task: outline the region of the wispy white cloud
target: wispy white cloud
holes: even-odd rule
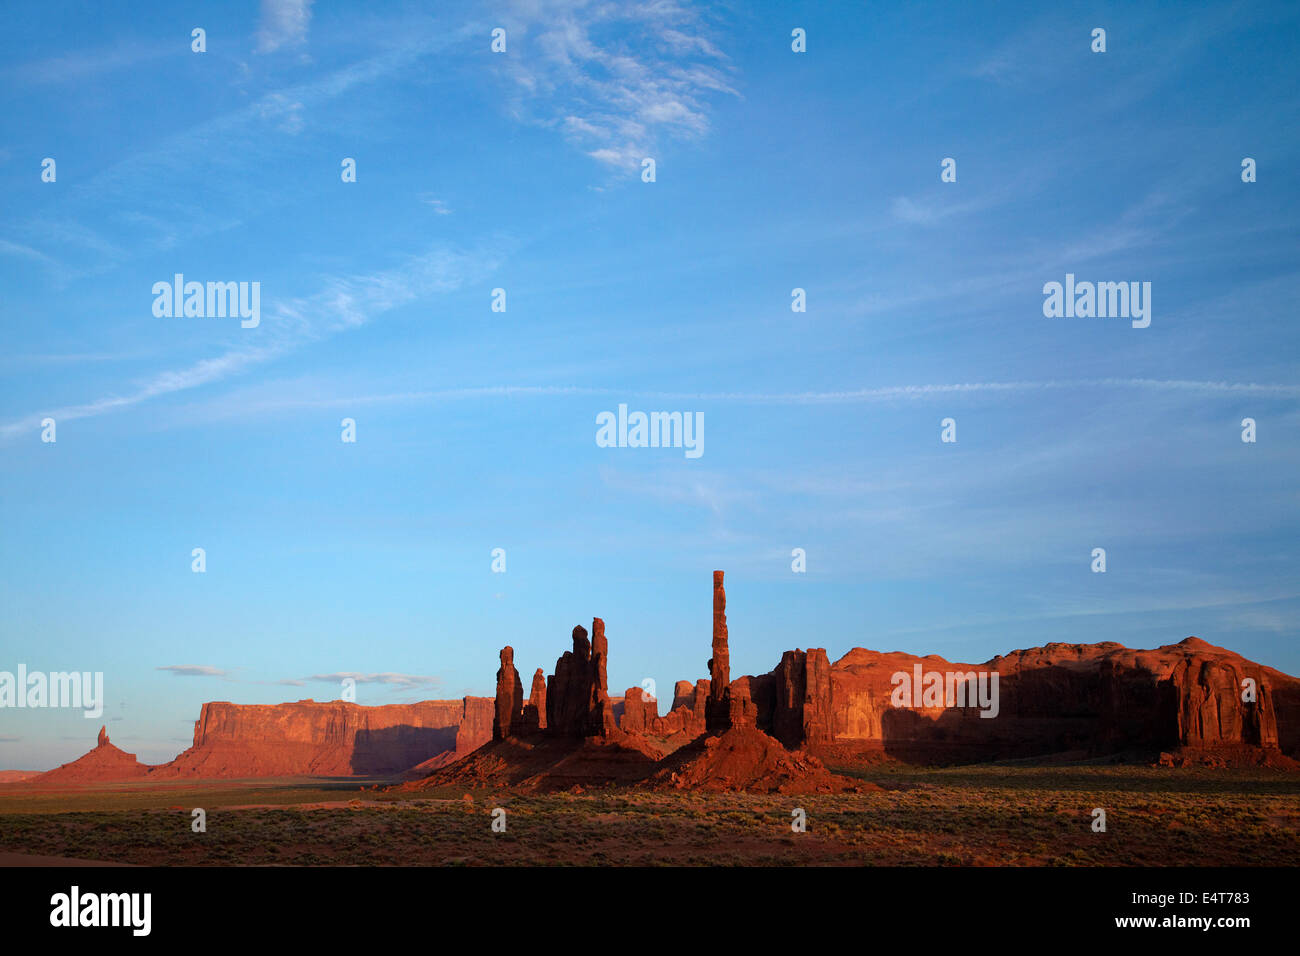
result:
[[[27,259],[46,265],[53,265],[55,261],[50,257],[39,251],[22,244],[6,240],[0,238],[0,253]]]
[[[157,670],[169,672],[177,676],[192,676],[228,678],[232,676],[232,672],[224,669],[205,665],[169,665],[156,668]]]
[[[393,672],[366,673],[354,672],[337,672],[339,673],[314,675],[304,678],[303,681],[338,684],[345,679],[351,679],[360,684],[383,684],[405,689],[426,688],[438,687],[441,683],[441,677],[425,675],[415,675]]]
[[[284,138],[266,135],[270,128],[293,136],[303,131],[323,107],[339,97],[403,71],[421,59],[463,39],[464,29],[431,33],[310,80],[261,95],[244,107],[203,121],[161,139],[152,147],[136,149],[88,178],[70,186],[65,195],[37,218],[5,224],[14,238],[1,240],[14,248],[0,247],[0,252],[28,257],[39,254],[61,280],[107,271],[134,257],[237,226],[248,217],[262,214],[285,200],[280,192],[253,187],[245,170],[283,159]],[[127,241],[105,237],[103,224],[122,222],[136,227]],[[183,183],[198,178],[207,201],[200,206],[193,203]],[[93,229],[82,222],[91,215],[97,224]],[[223,143],[223,149],[213,152],[213,143]]]
[[[827,391],[754,392],[664,391],[632,387],[502,384],[381,392],[337,391],[337,383],[310,378],[260,383],[178,410],[177,425],[248,419],[270,414],[319,409],[353,409],[365,407],[490,400],[596,398],[606,402],[632,400],[671,403],[732,403],[746,405],[795,406],[878,404],[954,401],[964,397],[985,399],[1053,391],[1088,390],[1140,390],[1199,398],[1247,396],[1285,400],[1300,400],[1300,384],[1249,383],[1129,378],[901,385]],[[683,490],[679,497],[709,498],[706,487]]]
[[[151,354],[144,351],[135,352],[82,352],[27,354],[20,353],[6,356],[0,356],[0,364],[15,365],[33,365],[117,362],[141,359]]]
[[[429,194],[422,194],[419,198],[421,203],[430,207],[437,215],[449,215],[452,211],[443,200],[436,198]]]
[[[615,167],[635,167],[669,136],[698,137],[710,129],[708,96],[715,93],[738,95],[730,80],[731,68],[724,53],[705,35],[706,25],[697,10],[667,2],[623,5],[572,0],[520,0],[507,20],[511,34],[519,34],[507,65],[516,85],[515,114],[534,115],[545,125],[555,126],[592,158]]]
[[[395,672],[340,672],[331,674],[318,674],[296,679],[284,679],[273,682],[280,686],[305,686],[308,682],[339,684],[345,679],[351,679],[360,684],[381,684],[403,689],[430,688],[440,685],[441,678],[429,675],[418,675]],[[234,671],[207,665],[167,665],[155,669],[185,677],[213,677],[232,681],[237,679]]]
[[[326,407],[488,398],[549,397],[578,396],[611,397],[623,396],[666,401],[690,400],[782,405],[845,404],[933,399],[964,395],[1003,394],[1053,390],[1098,389],[1137,389],[1210,394],[1247,394],[1284,399],[1300,397],[1300,384],[1249,383],[1131,378],[1102,378],[1096,379],[900,385],[828,391],[757,392],[662,391],[641,389],[566,385],[492,385],[331,397],[266,399],[258,403],[258,408]]]
[[[304,129],[303,103],[280,93],[273,93],[262,99],[258,107],[261,118],[276,125],[281,131],[294,136]]]
[[[306,343],[360,326],[376,317],[417,299],[457,289],[464,280],[490,271],[496,261],[489,255],[439,248],[412,258],[399,267],[374,274],[328,278],[317,293],[303,298],[287,298],[274,303],[256,332],[246,332],[254,342],[179,369],[160,372],[127,392],[36,413],[0,427],[0,439],[10,439],[35,427],[47,415],[60,423],[120,411],[163,396],[218,382],[288,353]]]
[[[282,47],[300,45],[305,42],[311,18],[312,0],[262,0],[261,11],[257,33],[257,53],[270,53]]]
[[[932,225],[956,217],[967,215],[985,210],[997,204],[999,199],[992,196],[987,196],[955,202],[941,201],[936,197],[918,198],[899,196],[894,199],[890,208],[891,213],[896,220],[909,224],[924,225]]]
[[[679,469],[663,469],[651,474],[636,473],[606,466],[599,468],[599,476],[603,484],[612,490],[653,499],[671,504],[697,505],[706,508],[715,514],[719,514],[732,505],[757,504],[759,496],[752,491],[738,487],[722,474],[693,470],[686,472]]]
[[[83,83],[103,74],[134,67],[171,55],[181,56],[190,54],[189,33],[183,33],[170,42],[143,43],[138,41],[124,41],[109,47],[70,53],[8,67],[2,74],[11,82],[36,84]]]

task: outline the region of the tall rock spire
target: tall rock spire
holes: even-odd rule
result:
[[[720,732],[730,728],[730,685],[728,635],[726,619],[726,596],[723,584],[724,572],[716,569],[713,573],[713,618],[712,657],[708,663],[710,678],[709,696],[706,711],[706,729],[710,732]]]
[[[507,646],[500,651],[501,666],[497,673],[497,680],[493,740],[503,740],[522,728],[522,685],[517,671],[513,663],[513,647]]]
[[[546,699],[547,686],[544,671],[539,667],[535,672],[532,679],[529,701],[525,708],[525,724],[532,730],[546,729],[547,708]]]
[[[606,737],[616,728],[611,702],[608,695],[607,679],[608,644],[605,634],[605,626],[602,619],[594,617],[592,631],[592,685],[588,717],[588,735]]]

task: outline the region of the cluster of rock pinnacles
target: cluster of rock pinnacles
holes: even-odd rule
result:
[[[657,703],[639,687],[629,688],[624,695],[621,719],[617,719],[607,686],[608,643],[603,619],[593,619],[591,632],[579,624],[572,631],[572,648],[561,655],[549,680],[540,667],[535,671],[526,701],[511,645],[502,648],[497,675],[493,740],[543,733],[557,737],[609,737],[619,732],[669,737],[680,734],[722,733],[734,727],[758,727],[759,715],[751,693],[751,683],[762,680],[765,691],[775,690],[769,732],[788,746],[830,740],[829,712],[830,667],[825,649],[787,651],[775,672],[755,678],[730,679],[724,571],[713,571],[713,613],[712,656],[706,664],[710,677],[696,682],[677,681],[671,710],[660,716]]]

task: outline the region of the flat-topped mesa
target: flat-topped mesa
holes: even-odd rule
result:
[[[502,740],[523,730],[523,711],[522,686],[518,673],[513,663],[513,647],[507,646],[500,651],[501,666],[497,672],[493,740]]]
[[[939,657],[854,648],[831,666],[831,691],[823,700],[831,715],[832,743],[838,750],[872,748],[921,762],[1020,758],[1070,751],[1108,753],[1177,751],[1178,759],[1269,760],[1268,752],[1300,756],[1300,681],[1222,648],[1192,638],[1153,649],[1131,649],[1117,643],[1081,644],[1055,643],[999,655],[981,664],[949,662]],[[930,680],[947,682],[953,677],[974,677],[988,699],[973,706],[949,699],[946,687],[931,701],[915,690]],[[788,736],[780,722],[774,700],[770,713],[775,733]],[[784,666],[767,676],[774,699]],[[765,710],[759,703],[759,727],[764,727]],[[804,712],[806,721],[813,702],[808,699]]]
[[[352,776],[393,775],[464,756],[492,740],[496,701],[490,697],[467,697],[462,699],[368,706],[342,701],[318,702],[308,700],[272,705],[244,705],[220,701],[204,703],[194,727],[193,745],[168,763],[148,769],[151,776],[159,778],[232,778],[282,776]],[[112,752],[117,749],[106,740],[91,753]]]
[[[723,584],[724,572],[716,569],[713,573],[713,619],[712,656],[709,661],[710,685],[706,717],[706,728],[709,733],[723,732],[730,727],[729,687],[730,683],[728,637],[726,618],[726,596]]]

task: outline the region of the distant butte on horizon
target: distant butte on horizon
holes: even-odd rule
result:
[[[501,650],[495,697],[373,706],[308,700],[274,705],[203,704],[191,747],[166,764],[147,766],[112,745],[102,728],[96,748],[77,760],[11,785],[43,786],[138,778],[224,778],[278,776],[402,776],[415,782],[472,779],[545,789],[581,783],[661,783],[741,789],[837,789],[844,779],[825,772],[822,759],[848,764],[893,759],[919,763],[973,762],[1068,755],[1083,758],[1112,754],[1170,765],[1263,765],[1300,770],[1300,680],[1194,637],[1145,651],[1115,643],[1051,643],[994,657],[981,664],[952,663],[940,657],[852,648],[832,664],[823,648],[787,650],[771,673],[730,678],[724,572],[713,572],[713,638],[705,678],[677,681],[667,714],[637,686],[610,698],[606,680],[609,646],[603,619],[594,618],[591,633],[580,625],[549,676],[536,669],[526,699],[510,646]],[[911,674],[918,665],[923,673],[997,672],[997,717],[985,720],[977,706],[893,706],[894,674]],[[1243,681],[1253,681],[1254,700],[1244,700]],[[567,776],[554,770],[562,759],[572,765]]]

